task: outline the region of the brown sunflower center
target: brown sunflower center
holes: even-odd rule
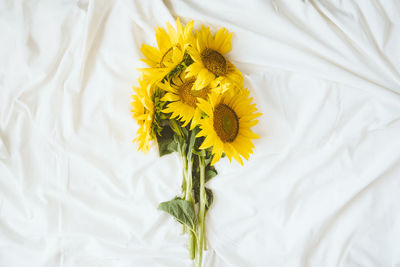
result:
[[[228,106],[224,104],[219,104],[214,111],[214,120],[213,125],[215,130],[217,134],[223,142],[233,142],[238,135],[239,127],[239,120],[235,112]]]
[[[183,103],[184,103],[193,107],[196,107],[198,97],[204,99],[206,99],[208,95],[209,89],[210,88],[206,87],[200,90],[192,90],[192,87],[195,81],[195,79],[194,78],[185,82],[180,86],[178,90],[179,96]]]
[[[217,76],[221,76],[226,74],[227,70],[227,64],[226,60],[223,55],[216,51],[208,48],[206,48],[201,54],[201,58],[204,65],[208,70]]]

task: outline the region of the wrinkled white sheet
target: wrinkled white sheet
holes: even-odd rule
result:
[[[144,43],[155,45],[154,28],[180,17],[184,23],[191,19],[215,29],[225,27],[234,32],[230,58],[245,75],[245,82],[263,115],[254,130],[262,137],[255,142],[255,153],[244,167],[224,160],[217,164],[219,175],[208,184],[215,194],[215,201],[207,219],[208,249],[204,267],[290,266],[364,266],[400,267],[400,2],[396,0],[300,1],[154,1],[25,1],[1,0],[0,7],[0,266],[5,267],[90,267],[190,266],[184,236],[180,235],[180,227],[172,218],[157,209],[157,203],[173,198],[180,190],[181,165],[174,154],[159,159],[156,149],[146,155],[136,152],[136,145],[132,143],[137,127],[130,113],[130,96],[139,74],[136,68],[144,66],[139,48]]]

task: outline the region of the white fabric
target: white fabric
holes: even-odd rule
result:
[[[27,1],[1,0],[0,8],[0,267],[55,266],[59,267],[190,266],[185,236],[180,235],[180,226],[170,217],[157,209],[158,203],[172,198],[180,192],[181,167],[176,154],[159,158],[156,149],[145,155],[136,151],[136,145],[132,143],[137,127],[130,113],[130,96],[139,74],[136,68],[142,67],[140,47],[143,43],[155,45],[154,29],[179,16],[184,23],[193,18],[197,29],[202,23],[215,30],[222,26],[235,33],[229,58],[245,74],[245,83],[263,115],[254,130],[262,137],[255,141],[256,151],[244,167],[224,159],[216,165],[219,175],[207,185],[214,191],[215,200],[207,219],[208,249],[204,262],[206,267],[290,266],[381,266],[400,267],[400,4],[399,0],[331,1],[154,1]]]

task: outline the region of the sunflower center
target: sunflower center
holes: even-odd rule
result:
[[[204,65],[208,70],[217,76],[221,76],[226,74],[227,70],[227,64],[226,60],[223,55],[216,51],[208,48],[206,48],[201,54],[201,58]]]
[[[223,142],[229,142],[229,143],[234,141],[238,134],[239,128],[239,120],[235,112],[228,106],[224,104],[219,104],[214,111],[214,120],[213,125],[216,132]]]
[[[195,79],[190,79],[182,84],[179,88],[178,90],[179,96],[183,103],[184,103],[193,107],[197,107],[197,99],[198,97],[204,99],[206,99],[208,95],[209,89],[210,88],[206,87],[200,90],[192,90],[192,87],[195,81]]]

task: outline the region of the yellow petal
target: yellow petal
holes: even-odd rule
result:
[[[143,44],[141,48],[141,50],[144,56],[149,60],[155,62],[159,62],[162,56],[162,55],[159,50],[155,48],[145,44]]]
[[[167,93],[164,97],[161,98],[161,101],[168,101],[173,102],[171,101],[176,101],[180,100],[179,96],[176,95],[171,93]]]
[[[212,146],[213,145],[213,141],[211,137],[209,136],[207,136],[199,148],[202,149],[206,149]]]
[[[211,116],[213,113],[211,105],[206,100],[202,99],[199,98],[198,101],[197,105],[201,111],[202,110],[204,112],[209,116]]]
[[[211,164],[212,165],[213,165],[219,161],[222,155],[222,152],[218,152],[218,153],[213,154],[213,158]]]
[[[169,22],[166,23],[167,27],[168,35],[169,35],[171,42],[172,45],[176,45],[178,42],[179,41],[177,32],[176,31]]]

